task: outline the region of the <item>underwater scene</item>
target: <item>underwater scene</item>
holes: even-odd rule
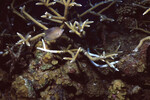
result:
[[[150,0],[0,0],[0,100],[150,100]]]

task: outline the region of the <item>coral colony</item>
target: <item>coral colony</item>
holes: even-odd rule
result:
[[[41,1],[35,4],[39,6],[42,5],[43,5],[47,7],[53,14],[51,14],[47,12],[44,13],[46,14],[41,16],[41,17],[56,23],[58,23],[60,24],[60,28],[63,28],[65,25],[71,30],[68,32],[77,34],[80,38],[84,36],[87,33],[83,30],[87,27],[90,27],[89,23],[90,24],[94,23],[94,21],[89,21],[89,19],[88,19],[83,22],[74,21],[74,19],[73,20],[74,22],[72,24],[72,20],[69,21],[67,17],[67,16],[69,12],[69,8],[74,7],[74,6],[81,7],[82,5],[75,2],[75,0],[55,0],[51,2],[50,0],[39,0]],[[81,14],[80,13],[79,18],[81,18],[87,14],[90,13],[100,16],[100,21],[108,20],[109,21],[114,21],[113,19],[109,18],[108,18],[104,15],[100,14],[107,9],[112,5],[117,2],[123,2],[120,0],[109,0],[107,1],[103,1],[95,5],[92,5],[92,7]],[[107,63],[109,65],[99,65],[100,68],[108,67],[108,66],[115,69],[116,71],[120,71],[116,68],[115,68],[114,64],[115,64],[119,61],[110,62],[105,59],[110,58],[114,59],[113,58],[113,56],[117,56],[118,54],[119,53],[111,54],[106,56],[104,51],[103,55],[100,56],[95,54],[94,57],[88,50],[88,52],[84,50],[80,49],[76,49],[76,55],[70,59],[72,63],[75,59],[76,59],[79,53],[80,52],[82,51],[91,61],[93,64],[94,65],[98,67],[98,65],[92,60],[100,60]],[[11,7],[12,7],[13,12],[20,16],[22,17],[20,18],[27,19],[33,21],[36,25],[47,31],[47,30],[51,30],[44,25],[40,23],[36,20],[30,15],[25,11],[25,6],[24,6],[20,8],[22,12],[25,15],[21,15],[18,11],[17,12],[13,6],[15,0],[13,0]],[[26,38],[25,38],[19,33],[16,34],[22,39],[15,44],[20,44],[22,43],[28,45],[26,46],[30,46],[30,41],[32,41],[41,37],[44,37],[46,33],[42,33],[36,36],[32,37],[31,36],[31,35],[26,36]],[[59,50],[61,51],[55,50],[47,50],[44,46],[45,44],[43,39],[42,41],[43,43],[43,48],[41,48],[37,47],[37,49],[47,52],[54,53],[63,53],[70,52],[73,50]],[[57,11],[52,8],[52,6],[57,4],[58,3],[64,5],[64,14],[63,16],[57,12]],[[103,9],[98,12],[95,12],[94,9],[101,5],[106,4],[104,3],[108,3],[111,2],[107,7]],[[52,29],[56,31],[53,32],[53,34],[57,34],[57,30],[59,29]],[[67,60],[69,59],[65,57],[64,59]]]
[[[0,92],[0,99],[13,100],[27,100],[31,99],[36,100],[79,100],[83,99],[81,95],[86,96],[85,100],[92,99],[98,100],[104,97],[105,100],[128,100],[133,97],[133,100],[143,91],[142,98],[147,95],[145,100],[150,100],[149,94],[145,94],[150,92],[149,88],[150,84],[149,71],[147,67],[149,64],[150,56],[149,48],[150,44],[149,40],[150,40],[149,22],[145,20],[149,14],[150,8],[146,6],[150,4],[147,0],[138,1],[140,0],[126,0],[129,2],[125,2],[121,0],[100,0],[96,3],[91,0],[82,0],[88,3],[86,6],[79,3],[74,0],[33,0],[21,1],[24,3],[16,6],[18,0],[12,0],[9,9],[16,16],[23,20],[28,28],[27,34],[25,30],[21,31],[18,29],[12,37],[14,36],[19,39],[11,44],[7,45],[5,49],[0,51],[0,56],[10,59],[5,62],[9,67],[6,72],[0,69],[0,85],[7,83],[10,85],[10,91],[3,89]],[[44,7],[42,14],[36,17],[30,13],[34,9],[30,9],[29,2],[40,8]],[[79,12],[73,8],[84,9]],[[144,78],[146,73],[149,77]],[[143,17],[144,21],[139,20],[138,20]],[[132,85],[131,78],[134,81]],[[133,4],[129,1],[135,2]],[[136,18],[137,14],[139,18]],[[31,25],[27,24],[25,23],[30,23]],[[144,89],[148,87],[148,90]],[[92,16],[90,19],[89,15]],[[139,9],[144,9],[140,11]],[[108,40],[106,44],[106,39]],[[96,18],[96,20],[92,18]],[[144,33],[144,35],[140,34]]]

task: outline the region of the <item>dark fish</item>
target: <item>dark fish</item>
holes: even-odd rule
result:
[[[45,35],[46,34],[44,38],[45,40],[49,41],[54,40],[60,37],[62,35],[63,31],[65,30],[58,27],[53,27],[51,28],[50,28],[44,31]]]

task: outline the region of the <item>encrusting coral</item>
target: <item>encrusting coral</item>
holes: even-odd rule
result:
[[[112,85],[110,85],[109,90],[109,97],[108,95],[109,100],[126,100],[126,98],[125,97],[127,92],[125,88],[125,83],[124,83],[120,80],[114,80],[112,83]]]

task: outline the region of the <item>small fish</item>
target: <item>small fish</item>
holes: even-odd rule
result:
[[[45,35],[46,34],[44,38],[45,40],[49,41],[54,40],[60,37],[62,35],[63,31],[65,30],[58,27],[53,27],[51,28],[50,28],[44,31]]]

